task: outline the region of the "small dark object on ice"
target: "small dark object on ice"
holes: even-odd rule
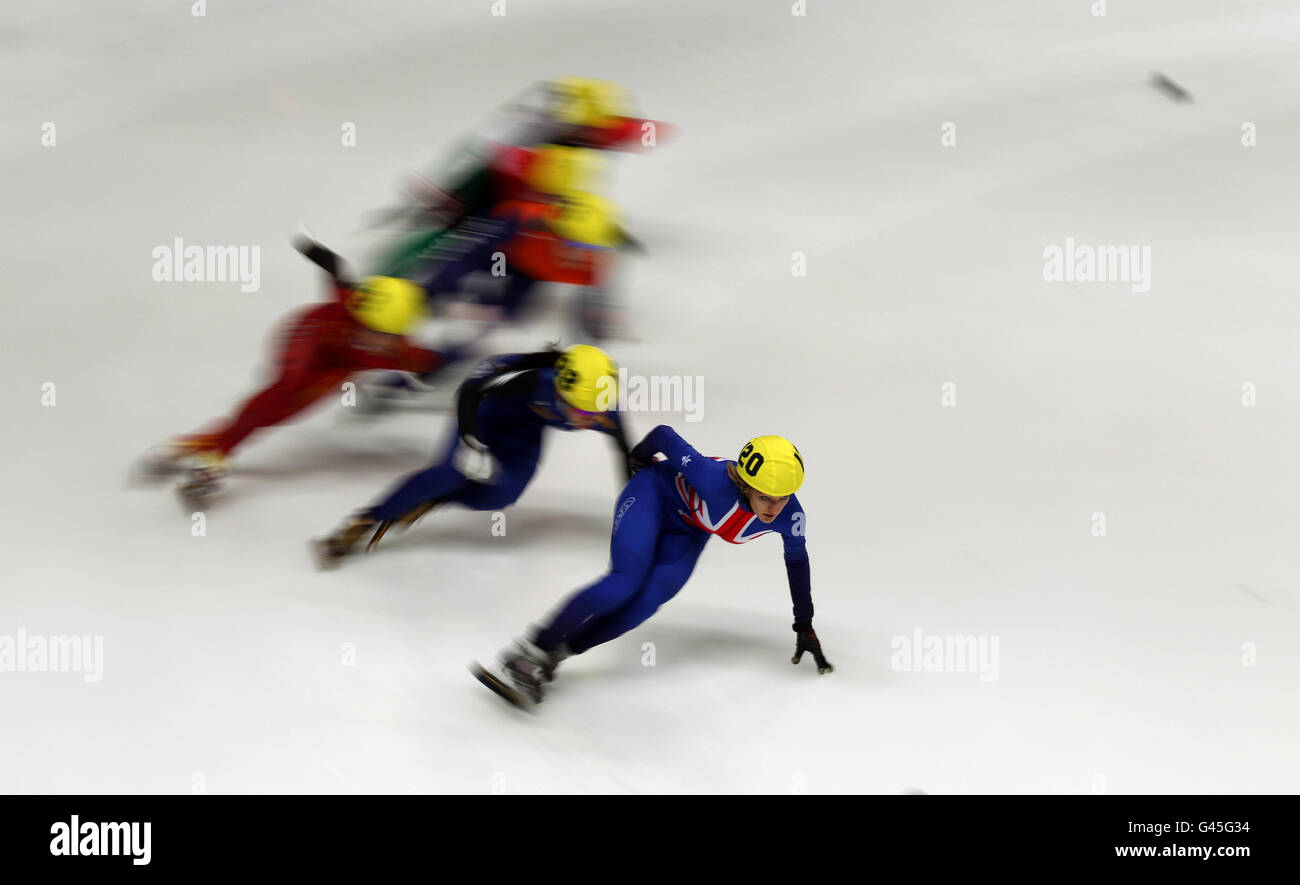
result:
[[[1160,72],[1153,72],[1150,79],[1151,85],[1165,93],[1171,100],[1179,102],[1192,102],[1192,95],[1185,89]]]

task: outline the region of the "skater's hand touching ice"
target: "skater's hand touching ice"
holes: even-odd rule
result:
[[[793,628],[797,635],[795,652],[791,660],[793,664],[799,664],[804,653],[808,652],[812,655],[820,675],[833,672],[833,667],[826,659],[822,651],[821,645],[810,622],[794,623]]]

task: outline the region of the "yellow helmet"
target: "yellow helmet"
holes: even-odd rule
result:
[[[371,276],[364,279],[347,302],[347,306],[354,318],[366,326],[377,331],[402,335],[423,318],[425,312],[426,294],[421,287],[407,280],[384,276]]]
[[[534,156],[524,172],[524,181],[530,187],[545,194],[561,194],[589,189],[594,186],[604,166],[604,160],[598,151],[570,146],[547,144],[538,147]]]
[[[578,126],[601,126],[606,124],[610,117],[626,115],[628,107],[627,97],[622,87],[613,82],[577,77],[560,77],[550,83],[557,101],[552,115],[560,122]]]
[[[558,393],[572,407],[585,412],[598,412],[609,411],[617,402],[618,369],[606,353],[597,347],[586,345],[575,345],[566,349],[556,362],[554,372],[555,385]]]
[[[742,480],[749,486],[762,494],[777,497],[782,497],[794,494],[802,485],[805,473],[802,458],[794,444],[784,437],[770,435],[753,438],[742,449],[737,459],[737,468]]]
[[[618,244],[621,235],[616,210],[611,200],[589,193],[575,191],[560,196],[557,201],[559,213],[549,221],[551,228],[564,239],[588,246],[610,248]]]

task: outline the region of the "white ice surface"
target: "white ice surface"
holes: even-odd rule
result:
[[[209,2],[203,19],[178,2],[48,2],[0,9],[0,252],[3,256],[0,634],[102,635],[105,678],[91,685],[74,673],[0,673],[0,792],[268,792],[1293,792],[1300,790],[1297,619],[1300,407],[1297,277],[1300,19],[1293,2],[1148,0],[1092,17],[1089,2],[809,2],[803,19],[785,2],[509,2],[503,18],[487,2]],[[673,143],[617,162],[616,193],[648,251],[628,272],[638,341],[614,349],[631,371],[705,376],[705,420],[632,415],[638,433],[667,418],[701,451],[730,456],[749,435],[781,432],[798,442],[810,469],[804,490],[818,628],[836,673],[791,666],[790,608],[778,541],[710,546],[682,594],[631,634],[569,662],[539,716],[516,715],[465,672],[602,570],[617,482],[605,441],[593,434],[552,435],[541,471],[497,538],[485,513],[446,511],[334,574],[314,573],[305,543],[426,459],[447,431],[444,416],[405,415],[369,426],[343,420],[337,407],[251,440],[200,538],[169,491],[124,489],[127,464],[150,443],[203,424],[252,390],[273,322],[322,293],[319,275],[287,246],[298,221],[350,256],[374,245],[356,229],[406,170],[425,166],[496,104],[538,78],[567,73],[616,78],[635,92],[641,111],[682,127]],[[1043,282],[1042,249],[1065,241],[1152,246],[1153,288]],[[153,283],[151,249],[180,235],[188,243],[262,246],[262,286]],[[893,670],[890,640],[914,631],[998,637],[999,678]],[[1155,69],[1186,86],[1196,102],[1178,105],[1146,84]],[[357,124],[357,147],[339,146],[344,121]],[[790,275],[793,251],[807,253],[807,277]],[[957,147],[939,146],[944,122],[957,123]],[[1258,147],[1240,145],[1243,122],[1258,126]],[[57,124],[57,147],[40,146],[43,122]],[[957,384],[957,407],[940,407],[943,383]],[[43,383],[56,383],[57,406],[41,406]],[[1105,513],[1106,537],[1091,535],[1093,512]],[[541,328],[507,343],[536,345]]]

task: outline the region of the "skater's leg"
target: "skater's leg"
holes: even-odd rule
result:
[[[392,525],[400,523],[407,528],[440,502],[444,502],[468,481],[454,466],[455,453],[460,443],[458,435],[454,432],[442,458],[423,470],[409,474],[394,486],[378,503],[353,513],[330,535],[313,543],[321,568],[332,568],[347,556],[366,533],[373,532],[366,549],[373,550]]]
[[[331,391],[340,389],[341,385],[353,372],[349,369],[312,370],[303,377],[297,376],[282,377],[270,386],[246,402],[235,417],[215,435],[213,449],[226,456],[254,431],[280,423],[318,401]]]
[[[500,469],[492,482],[467,481],[450,499],[474,511],[485,511],[502,509],[516,502],[535,475],[540,455],[540,434],[537,446],[511,452],[497,459]]]
[[[218,491],[229,470],[226,459],[235,447],[256,430],[277,424],[322,398],[335,389],[351,374],[350,370],[322,369],[310,371],[305,378],[283,378],[247,402],[236,416],[207,442],[200,443],[192,448],[196,463],[188,469],[187,477],[178,487],[178,491],[187,504],[195,506]],[[180,454],[187,452],[184,447],[174,445],[173,450]]]
[[[452,463],[460,440],[454,435],[444,457],[429,467],[406,476],[389,491],[378,503],[353,513],[333,533],[313,543],[321,568],[332,568],[351,553],[364,534],[374,531],[366,547],[367,551],[373,550],[393,525],[398,524],[408,527],[440,503],[444,502],[468,481]]]
[[[547,652],[552,652],[562,643],[577,635],[593,621],[607,616],[625,605],[641,590],[653,564],[661,530],[661,505],[655,481],[646,470],[631,479],[619,497],[611,539],[611,567],[606,575],[569,599],[555,616],[537,634],[536,645]]]
[[[690,576],[707,540],[707,536],[696,537],[678,533],[665,533],[661,538],[653,566],[640,592],[620,608],[603,617],[592,621],[576,635],[569,638],[566,643],[572,654],[579,654],[622,635],[647,620],[665,603],[675,596]]]
[[[357,367],[337,358],[327,343],[340,337],[340,328],[352,320],[338,317],[337,305],[322,305],[299,315],[282,326],[277,339],[282,342],[276,355],[277,377],[273,384],[246,402],[235,417],[218,430],[215,450],[224,456],[256,430],[276,424],[301,411],[340,385]]]
[[[475,665],[472,669],[478,680],[514,704],[530,709],[542,700],[545,683],[552,681],[556,667],[568,653],[579,653],[628,631],[649,617],[685,584],[707,539],[663,529],[658,489],[650,475],[644,472],[629,482],[619,500],[611,542],[612,562],[609,574],[568,601],[552,622],[499,654],[496,662],[489,666]]]
[[[456,465],[457,455],[463,450],[458,429],[452,436],[442,458],[429,467],[405,477],[378,503],[355,513],[338,530],[317,544],[323,565],[329,567],[348,554],[363,534],[373,528],[374,532],[365,549],[372,551],[394,524],[408,528],[431,509],[442,504],[459,503],[473,510],[494,510],[514,503],[534,474],[540,455],[540,427],[533,439],[515,440],[500,461],[503,468],[493,484],[469,480]]]
[[[494,510],[514,503],[535,473],[540,456],[541,432],[539,428],[535,437],[506,449],[497,459],[501,469],[493,484],[470,480],[455,467],[458,450],[463,447],[458,430],[454,432],[442,458],[428,468],[408,476],[368,513],[379,521],[397,519],[430,499],[440,499],[448,503],[458,503],[472,510]],[[492,444],[490,437],[485,443]]]
[[[377,522],[381,522],[400,519],[429,500],[452,497],[468,483],[466,477],[457,470],[454,463],[457,450],[461,445],[458,434],[455,431],[441,458],[425,469],[410,474],[393,487],[381,501],[367,510],[366,514]]]

